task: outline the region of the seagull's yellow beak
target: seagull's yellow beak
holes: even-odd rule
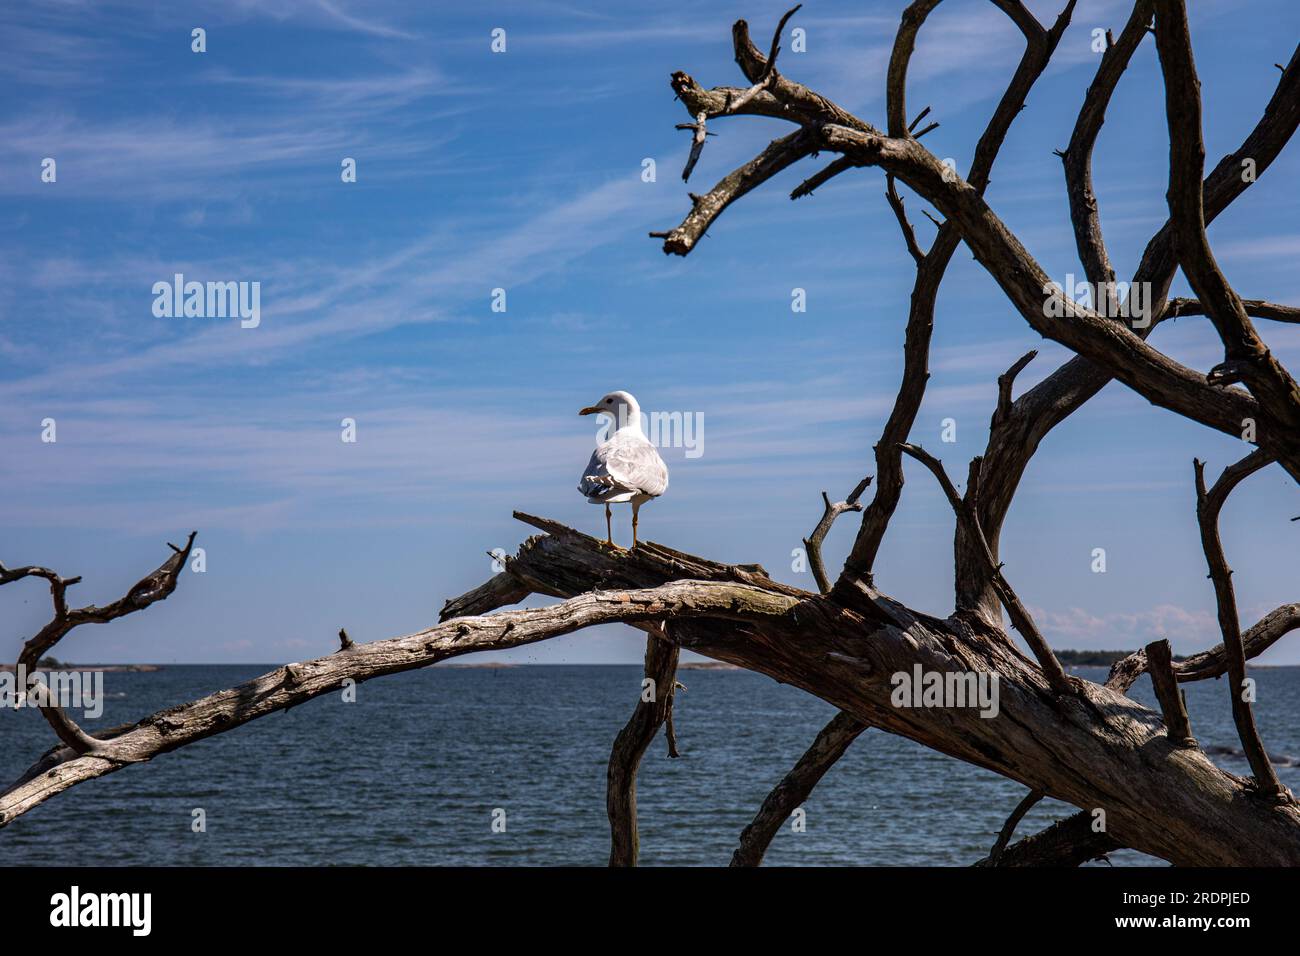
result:
[[[582,416],[599,413],[602,409],[598,406],[589,406],[580,410],[578,414]]]

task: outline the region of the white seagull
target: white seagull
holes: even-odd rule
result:
[[[642,504],[663,494],[668,486],[668,469],[654,446],[642,433],[640,408],[635,398],[627,391],[614,391],[602,397],[598,403],[580,410],[579,415],[604,415],[612,420],[614,431],[606,442],[598,444],[581,478],[578,490],[587,497],[588,503],[605,505],[607,524],[607,542],[613,546],[610,504],[630,501],[632,505],[633,548],[637,543],[638,512]]]

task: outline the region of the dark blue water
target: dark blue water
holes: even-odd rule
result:
[[[641,670],[634,666],[537,666],[502,669],[433,668],[362,684],[355,704],[332,695],[63,793],[0,831],[9,860],[59,865],[417,864],[604,865],[609,850],[604,787],[609,744],[632,710],[640,690]],[[669,760],[661,735],[642,762],[639,791],[642,865],[726,865],[739,833],[767,794],[833,713],[830,705],[748,671],[684,671],[675,717],[682,759]],[[1019,785],[873,729],[862,736],[806,802],[807,832],[782,829],[766,860],[779,865],[967,865],[986,854],[1007,814],[1025,792]],[[106,713],[88,727],[116,725],[250,678],[268,669],[258,666],[171,666],[159,672],[105,674]],[[1252,669],[1259,686],[1258,723],[1270,753],[1300,755],[1300,668]],[[5,710],[0,711],[0,776],[12,781],[53,739],[38,712]],[[1237,748],[1223,680],[1184,685],[1194,730],[1203,745]],[[1044,802],[1020,826],[1022,836],[1074,811],[1061,803]],[[1247,775],[1245,760],[1230,755],[1214,757],[1225,769]],[[1300,790],[1300,769],[1280,765],[1282,782]],[[1128,850],[1111,856],[1116,865],[1153,862]],[[206,811],[207,833],[191,832],[193,809]],[[492,832],[493,810],[505,810],[506,832]],[[1133,695],[1151,705],[1149,682],[1143,677]],[[1104,672],[1087,669],[1081,675],[1102,680]]]

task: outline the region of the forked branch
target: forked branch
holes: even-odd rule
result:
[[[25,676],[21,694],[30,695],[63,744],[78,754],[101,753],[106,749],[102,742],[84,732],[57,702],[37,674],[38,663],[71,631],[80,625],[106,623],[149,606],[164,599],[174,591],[181,571],[189,558],[196,532],[191,532],[183,548],[169,544],[173,554],[154,571],[139,581],[121,598],[103,607],[92,605],[70,609],[66,597],[67,588],[80,582],[81,576],[66,578],[46,568],[29,566],[9,570],[0,564],[0,586],[29,577],[40,577],[48,582],[54,611],[51,621],[24,644],[17,662],[17,673]]]
[[[824,511],[811,535],[803,540],[810,567],[821,593],[828,593],[832,588],[825,569],[822,554],[822,545],[836,518],[846,512],[860,512],[862,508],[860,497],[871,481],[871,476],[862,479],[845,500],[832,503],[825,491],[822,492]]]
[[[1219,533],[1219,514],[1230,492],[1244,479],[1270,462],[1272,457],[1258,449],[1226,470],[1207,492],[1204,476],[1204,464],[1198,460],[1194,462],[1197,497],[1197,514],[1203,548],[1215,590],[1219,622],[1228,664],[1229,686],[1232,713],[1245,754],[1253,772],[1258,790],[1264,795],[1284,799],[1290,796],[1278,779],[1258,734],[1250,704],[1246,697],[1246,661],[1230,568],[1227,563]]]
[[[1047,641],[1003,574],[1000,565],[992,554],[979,524],[977,509],[977,495],[968,495],[964,501],[950,480],[941,462],[919,446],[904,443],[901,447],[902,451],[923,464],[932,472],[955,512],[958,522],[963,524],[972,541],[976,543],[993,585],[1015,629],[1020,632],[1033,652],[1049,685],[1058,696],[1072,693],[1074,688]],[[972,463],[971,474],[973,479],[978,473],[978,458]]]
[[[1216,263],[1206,235],[1204,200],[1201,185],[1204,162],[1201,116],[1200,85],[1193,58],[1186,8],[1182,0],[1154,0],[1156,12],[1156,43],[1165,82],[1167,120],[1170,140],[1170,161],[1168,203],[1174,230],[1174,247],[1183,270],[1219,334],[1225,349],[1225,364],[1211,373],[1215,381],[1244,381],[1276,426],[1292,434],[1300,434],[1300,386],[1260,339],[1239,298]]]

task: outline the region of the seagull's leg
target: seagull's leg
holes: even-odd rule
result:
[[[632,503],[633,517],[632,523],[633,539],[633,549],[635,549],[637,545],[637,533],[638,523],[639,503],[634,499]]]
[[[610,506],[607,502],[605,506],[607,522],[607,543],[613,546],[612,535],[612,519]]]

